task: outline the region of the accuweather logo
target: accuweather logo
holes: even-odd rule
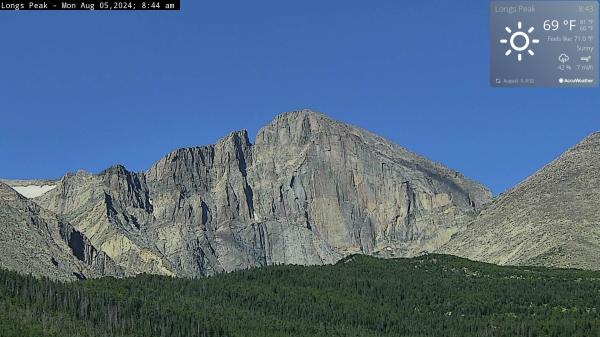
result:
[[[595,82],[594,79],[581,79],[579,78],[573,79],[559,78],[558,82],[561,84],[592,84]]]

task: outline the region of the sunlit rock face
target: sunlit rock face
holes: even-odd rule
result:
[[[91,242],[128,271],[192,277],[273,264],[300,264],[305,265],[334,263],[348,254],[361,253],[391,257],[412,256],[437,249],[475,217],[480,208],[491,201],[491,193],[484,187],[443,166],[430,161],[367,131],[335,121],[319,113],[303,110],[281,115],[259,132],[253,145],[245,131],[232,133],[214,145],[176,150],[161,159],[145,172],[133,173],[120,166],[115,166],[97,175],[81,172],[63,177],[55,188],[34,199],[39,204],[61,215],[89,238]]]

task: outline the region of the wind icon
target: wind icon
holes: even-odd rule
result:
[[[530,48],[532,44],[539,44],[541,40],[537,39],[533,39],[531,35],[535,29],[534,27],[530,27],[527,31],[523,30],[523,23],[519,20],[517,24],[517,29],[513,30],[510,26],[505,27],[506,32],[511,36],[507,39],[501,39],[500,42],[502,44],[507,44],[511,46],[505,53],[506,56],[510,56],[514,52],[517,56],[518,61],[521,62],[523,59],[523,52],[526,51],[529,55],[534,56],[535,52]]]

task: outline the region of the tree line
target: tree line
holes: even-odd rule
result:
[[[374,336],[445,337],[512,337],[516,336],[533,337],[553,336],[586,337],[600,335],[600,272],[552,269],[537,267],[502,267],[441,255],[429,255],[418,258],[386,260],[363,256],[351,256],[333,266],[276,266],[224,274],[196,280],[144,275],[126,279],[107,278],[70,283],[63,283],[0,270],[0,336],[73,336],[214,337],[237,336],[267,337],[296,336],[324,336],[365,337]]]

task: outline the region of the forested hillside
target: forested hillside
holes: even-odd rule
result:
[[[0,272],[0,336],[63,336],[250,336],[254,337],[269,336],[417,336],[421,337],[516,336],[598,336],[600,332],[600,272],[520,267],[500,267],[442,255],[429,255],[413,259],[385,260],[362,256],[350,257],[333,266],[298,267],[294,266],[276,266],[193,280],[153,276],[141,276],[124,280],[104,279],[71,283],[60,283],[21,276],[11,272]]]

